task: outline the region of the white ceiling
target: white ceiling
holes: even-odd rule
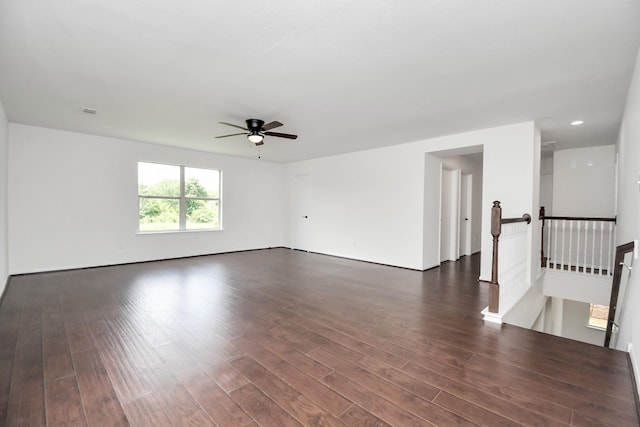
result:
[[[297,141],[268,137],[261,151],[262,159],[284,162],[401,143],[528,120],[538,121],[544,140],[556,140],[556,149],[614,143],[640,39],[640,0],[407,0],[400,2],[368,0],[302,2],[298,0],[235,0],[0,0],[0,96],[10,121],[255,158],[257,151],[243,136],[214,140],[214,136],[235,132],[217,121],[243,124],[245,118],[277,119],[286,125],[273,131],[300,134]],[[94,116],[80,112],[82,105],[97,108],[101,112]],[[579,128],[567,124],[578,117],[586,122]]]

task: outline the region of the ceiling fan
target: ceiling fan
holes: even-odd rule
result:
[[[246,119],[246,127],[241,126],[225,122],[218,122],[221,124],[245,130],[245,132],[219,136],[215,138],[223,138],[240,135],[247,135],[248,140],[258,146],[264,144],[264,136],[272,136],[290,139],[297,139],[298,135],[274,132],[270,132],[270,130],[284,125],[276,120],[269,123],[265,124],[263,120],[257,119]]]

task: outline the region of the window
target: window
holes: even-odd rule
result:
[[[182,166],[151,163],[138,162],[139,231],[178,231],[204,229],[221,229],[220,204],[221,174],[220,170],[194,168]]]
[[[609,306],[600,305],[596,304],[590,304],[590,312],[588,326],[602,329],[606,329],[608,320],[609,312]]]

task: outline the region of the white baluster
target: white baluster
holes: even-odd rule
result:
[[[557,247],[558,235],[558,225],[556,221],[554,221],[554,268],[557,269],[558,257]]]
[[[597,223],[593,222],[592,235],[592,249],[591,270],[591,274],[595,274],[595,250],[596,242],[595,238],[596,234],[596,224]]]
[[[585,235],[584,256],[584,263],[583,261],[584,269],[584,273],[587,273],[587,259],[588,247],[589,227],[589,222],[585,222]]]
[[[571,269],[571,265],[572,259],[571,261],[572,255],[572,250],[571,252],[572,246],[572,242],[573,220],[569,220],[569,244],[568,255],[569,259],[568,262],[568,266],[569,272]]]
[[[581,221],[576,221],[577,223],[577,228],[576,249],[576,272],[580,272],[580,262],[579,260],[580,242],[581,232],[580,234],[581,228]]]
[[[604,222],[600,220],[600,239],[599,252],[600,256],[599,265],[599,274],[602,275],[603,273],[603,256],[604,236]]]
[[[614,254],[613,253],[613,227],[614,223],[610,222],[609,223],[609,239],[607,263],[607,272],[608,276],[613,274],[612,269],[612,263]]]
[[[565,245],[566,224],[566,220],[562,220],[562,235],[561,254],[561,269],[564,269],[564,265]]]
[[[547,245],[548,245],[547,252],[546,267],[548,268],[550,264],[551,256],[551,239],[552,233],[551,235],[552,222],[556,223],[553,221],[549,220],[548,230],[548,234]]]

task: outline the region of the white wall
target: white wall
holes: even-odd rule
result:
[[[417,269],[422,269],[422,224],[425,151],[419,152],[410,144],[400,145],[287,164],[288,177],[308,173],[310,182],[309,250],[322,253]],[[289,236],[285,242],[289,247],[291,240]]]
[[[588,274],[578,274],[571,272],[550,269],[545,271],[542,277],[543,294],[550,297],[559,298],[581,302],[598,304],[603,305],[609,305],[611,293],[611,285],[612,281],[610,276],[603,276]]]
[[[442,199],[442,187],[443,169],[442,160],[430,154],[424,154],[424,192],[423,201],[422,250],[423,260],[422,264],[425,269],[432,266],[436,266],[440,264],[440,245],[442,230],[440,218],[441,218],[441,208],[440,203],[433,203]]]
[[[549,157],[544,157],[541,159],[540,182],[540,206],[544,206],[547,215],[551,215],[553,211],[553,164],[554,160],[552,155]]]
[[[471,249],[472,253],[480,252],[481,248],[482,217],[484,212],[482,203],[483,161],[483,153],[475,153],[477,154],[464,155],[448,157],[443,159],[443,164],[449,169],[461,169],[463,174],[473,174],[472,191],[472,200]]]
[[[588,303],[580,302],[569,300],[564,300],[563,309],[563,317],[562,336],[567,338],[600,346],[604,343],[605,332],[602,330],[588,327],[589,312],[590,306]]]
[[[555,216],[609,217],[614,217],[615,160],[615,145],[559,150],[554,152],[553,179],[553,198],[552,211]]]
[[[618,177],[617,236],[617,244],[622,244],[633,240],[640,239],[640,95],[640,54],[637,60],[634,74],[628,95],[617,146],[619,162]],[[634,263],[635,267],[630,274],[626,292],[624,306],[620,313],[620,329],[617,344],[617,349],[626,350],[631,346],[631,356],[636,372],[636,381],[640,380],[640,309],[640,260],[635,259]]]
[[[425,153],[470,146],[484,145],[483,205],[486,212],[490,209],[492,200],[503,200],[506,215],[518,216],[533,209],[531,197],[534,185],[538,186],[539,176],[534,173],[534,157],[536,153],[536,132],[533,122],[494,128],[346,154],[292,163],[287,165],[287,176],[310,174],[310,211],[314,213],[310,220],[310,250],[312,251],[417,269],[431,268],[424,261],[431,258],[437,263],[438,249],[433,249],[435,255],[424,254],[423,227],[425,223],[439,224],[439,219],[430,222],[422,215],[433,215],[433,211],[426,212],[424,194],[439,194],[440,189],[430,188],[425,179]],[[489,215],[482,215],[482,254],[491,254],[491,243]],[[482,256],[482,277],[490,278],[490,256]],[[286,235],[285,244],[290,245],[291,237]],[[435,198],[429,203],[439,203]]]
[[[209,153],[10,123],[9,128],[9,269],[12,274],[132,262],[268,247],[281,246],[286,210],[284,166],[280,164],[222,156]],[[223,173],[223,231],[151,234],[138,234],[137,161],[146,161],[221,169]]]
[[[488,255],[481,258],[481,280],[490,281],[491,273],[491,260],[490,256],[492,248],[490,209],[494,200],[501,201],[503,218],[521,217],[525,213],[529,213],[535,220],[539,207],[539,194],[540,172],[539,162],[541,145],[540,134],[534,123],[530,122],[519,126],[517,130],[520,134],[513,134],[506,138],[501,138],[484,145],[483,170],[483,205],[482,230],[482,253]],[[539,253],[539,240],[537,234],[536,221],[532,221],[528,239],[532,254]],[[531,283],[535,283],[539,262],[538,256],[533,255],[528,270],[528,274]]]
[[[9,273],[8,258],[8,192],[7,188],[8,172],[8,121],[2,104],[0,100],[0,295],[2,295],[7,282]]]

